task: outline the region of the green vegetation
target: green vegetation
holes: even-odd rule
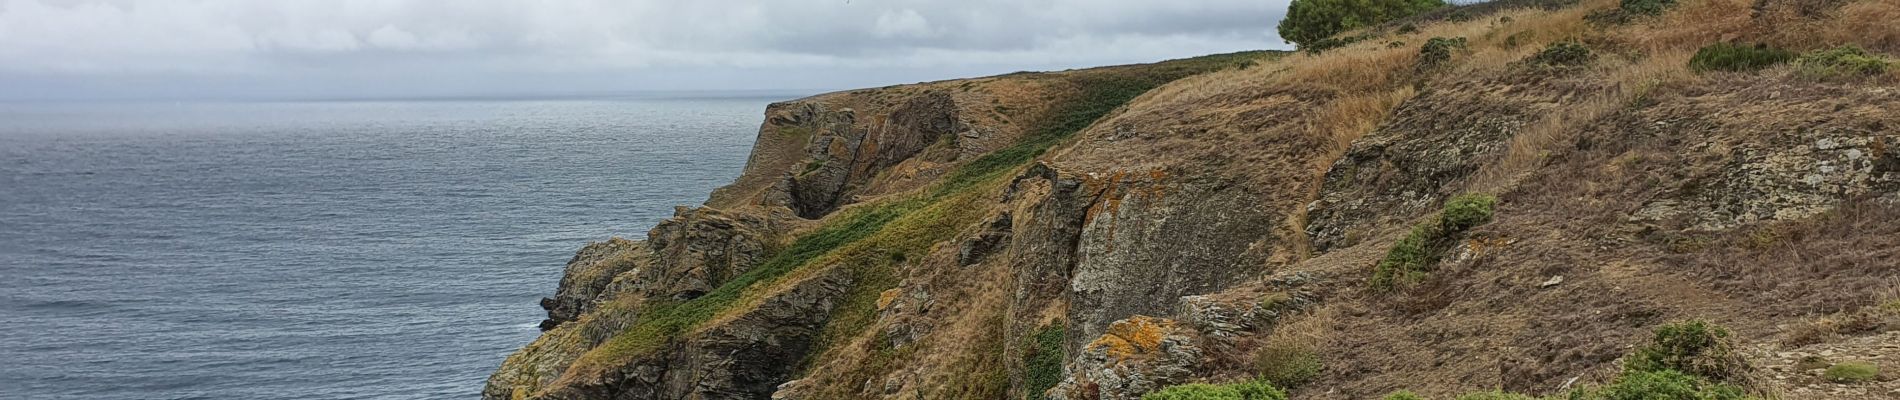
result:
[[[1421,47],[1415,70],[1420,71],[1427,71],[1436,68],[1449,62],[1455,50],[1464,49],[1467,45],[1467,39],[1463,37],[1450,38],[1432,37]]]
[[[1636,349],[1625,361],[1625,369],[1634,372],[1656,372],[1671,370],[1722,381],[1741,377],[1744,371],[1729,339],[1730,334],[1725,328],[1702,321],[1696,320],[1663,325],[1656,330],[1650,343]]]
[[[1676,0],[1621,0],[1619,8],[1622,11],[1632,15],[1655,16],[1661,14],[1668,9],[1676,5]]]
[[[1880,373],[1879,367],[1870,363],[1854,362],[1842,362],[1826,369],[1823,374],[1824,378],[1830,381],[1840,383],[1855,383],[1871,381],[1877,379]]]
[[[1455,240],[1466,230],[1489,221],[1497,200],[1492,196],[1480,194],[1465,194],[1453,198],[1446,203],[1438,219],[1414,227],[1409,234],[1400,240],[1375,267],[1371,283],[1375,288],[1388,289],[1403,283],[1415,282],[1423,278],[1455,244]]]
[[[1045,392],[1059,383],[1062,377],[1062,364],[1066,356],[1062,344],[1066,329],[1058,322],[1042,328],[1034,334],[1023,356],[1025,371],[1025,398],[1040,399]]]
[[[1343,32],[1373,25],[1445,6],[1443,0],[1292,0],[1286,17],[1277,26],[1280,37],[1305,49]]]
[[[1796,56],[1792,52],[1763,44],[1747,45],[1724,43],[1718,43],[1701,48],[1690,60],[1690,67],[1696,71],[1734,71],[1741,72],[1758,70],[1793,60]]]
[[[1538,400],[1534,397],[1513,393],[1509,393],[1498,391],[1493,391],[1489,392],[1481,392],[1469,393],[1456,397],[1456,400]]]
[[[1311,348],[1302,344],[1282,341],[1270,343],[1257,351],[1255,361],[1261,379],[1282,387],[1291,388],[1302,386],[1318,376],[1323,368],[1322,360]]]
[[[1860,77],[1884,74],[1891,68],[1891,62],[1885,58],[1852,45],[1811,52],[1803,55],[1796,60],[1796,64],[1801,74],[1812,78],[1825,79]]]
[[[1611,384],[1594,390],[1580,391],[1581,396],[1573,395],[1572,398],[1599,400],[1644,400],[1667,399],[1702,400],[1739,400],[1747,398],[1743,390],[1732,385],[1713,383],[1701,377],[1690,375],[1676,370],[1662,370],[1658,371],[1627,371]]]
[[[1580,66],[1588,63],[1595,58],[1590,49],[1580,42],[1572,40],[1552,43],[1525,61],[1531,65],[1547,67]]]
[[[1226,384],[1190,384],[1170,386],[1159,391],[1147,394],[1141,397],[1142,400],[1286,400],[1287,396],[1283,391],[1264,380],[1256,380]]]
[[[1383,397],[1382,400],[1426,400],[1426,398],[1407,390],[1400,390],[1391,393]]]
[[[937,192],[957,191],[1025,163],[1143,93],[1158,86],[1185,77],[1251,63],[1272,53],[1262,52],[1243,52],[1192,58],[1138,66],[1112,67],[1102,71],[1073,74],[1063,78],[1080,89],[1074,98],[1054,102],[1061,107],[1053,112],[1048,122],[1038,126],[1016,145],[989,153],[964,165],[943,178]]]
[[[1728,358],[1728,330],[1700,320],[1663,325],[1656,330],[1652,340],[1634,352],[1627,360],[1623,372],[1608,385],[1580,388],[1544,399],[1587,400],[1739,400],[1752,399],[1742,387],[1729,383],[1743,378],[1740,374],[1746,367],[1737,359]],[[1537,400],[1537,397],[1497,391],[1464,394],[1456,400]],[[1423,400],[1422,396],[1403,391],[1387,395],[1384,400]],[[1724,360],[1720,368],[1711,368],[1710,360]]]

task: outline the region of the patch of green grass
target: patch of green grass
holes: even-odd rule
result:
[[[1536,397],[1513,393],[1509,393],[1500,391],[1492,391],[1488,392],[1474,392],[1461,395],[1455,398],[1457,400],[1537,400]]]
[[[1730,341],[1730,332],[1721,326],[1697,320],[1662,325],[1656,329],[1650,342],[1634,350],[1624,363],[1625,369],[1634,372],[1654,372],[1673,370],[1718,381],[1740,378],[1745,368],[1735,353],[1734,346]]]
[[[1434,69],[1450,61],[1454,51],[1464,49],[1467,45],[1467,39],[1463,37],[1450,38],[1434,37],[1429,39],[1420,49],[1420,54],[1416,62],[1415,70],[1426,71]]]
[[[1829,367],[1823,372],[1823,378],[1836,383],[1855,383],[1871,381],[1877,379],[1880,373],[1879,367],[1870,363],[1856,362],[1843,362]]]
[[[1323,368],[1322,360],[1311,348],[1297,343],[1283,342],[1272,342],[1263,347],[1256,353],[1255,362],[1260,378],[1282,387],[1293,388],[1306,384],[1319,375]]]
[[[1701,48],[1691,59],[1689,65],[1694,71],[1731,71],[1738,72],[1755,71],[1793,60],[1797,56],[1789,51],[1764,44],[1747,45],[1724,43],[1718,43]]]
[[[1635,15],[1653,16],[1662,14],[1666,10],[1675,6],[1677,2],[1674,0],[1621,0],[1619,4],[1619,9],[1625,12]]]
[[[1873,76],[1886,73],[1891,67],[1891,61],[1881,56],[1852,45],[1846,45],[1839,47],[1811,52],[1803,55],[1795,61],[1798,70],[1802,75],[1819,79],[1834,79]]]
[[[1437,219],[1416,226],[1388,251],[1387,255],[1375,267],[1371,283],[1374,288],[1389,289],[1398,285],[1417,281],[1423,278],[1456,243],[1456,239],[1465,231],[1490,220],[1497,200],[1492,196],[1480,194],[1464,194],[1448,200]]]
[[[1380,400],[1428,400],[1422,396],[1407,390],[1399,390],[1386,395]]]
[[[1066,331],[1062,324],[1056,323],[1042,328],[1032,335],[1023,355],[1025,394],[1026,399],[1042,399],[1045,392],[1060,383],[1062,376],[1062,366],[1066,356],[1063,347],[1063,339]]]
[[[1287,400],[1286,393],[1266,380],[1255,380],[1226,384],[1204,384],[1200,383],[1170,386],[1158,391],[1141,396],[1141,400]]]
[[[1701,400],[1740,400],[1748,398],[1744,390],[1736,386],[1712,382],[1703,378],[1674,370],[1661,370],[1657,371],[1627,371],[1612,384],[1591,390],[1581,392],[1583,396],[1572,396],[1595,400],[1647,400],[1670,399]]]
[[[1525,61],[1531,65],[1545,67],[1562,67],[1579,66],[1587,64],[1594,59],[1594,55],[1588,47],[1580,42],[1571,40],[1552,43]]]

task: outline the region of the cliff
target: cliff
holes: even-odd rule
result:
[[[1616,381],[1632,351],[1659,327],[1693,319],[1726,327],[1739,373],[1717,377],[1760,396],[1892,399],[1897,382],[1824,380],[1821,368],[1851,360],[1900,371],[1894,344],[1900,319],[1900,177],[1900,68],[1843,70],[1824,60],[1829,50],[1854,44],[1871,63],[1900,52],[1900,1],[1875,0],[1821,2],[1686,0],[1649,16],[1612,1],[1491,3],[1450,9],[1365,30],[1357,43],[1319,53],[1241,53],[1118,67],[1009,75],[840,92],[770,105],[743,175],[697,208],[682,208],[639,240],[614,239],[586,246],[568,263],[539,338],[508,358],[482,391],[488,399],[857,398],[1004,398],[1131,399],[1175,385],[1265,378],[1298,398],[1371,399],[1402,389],[1436,397],[1492,389],[1543,396]],[[1718,43],[1755,43],[1808,56],[1755,68],[1708,67],[1707,48]]]

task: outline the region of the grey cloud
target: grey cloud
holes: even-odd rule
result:
[[[27,89],[0,96],[64,95],[146,93],[155,96],[200,94],[311,95],[385,95],[411,92],[616,89],[744,89],[738,85],[773,85],[777,88],[839,88],[1014,71],[1148,61],[1217,52],[1284,47],[1271,28],[1284,12],[1285,1],[989,0],[757,0],[753,1],[499,0],[0,0],[0,85]]]

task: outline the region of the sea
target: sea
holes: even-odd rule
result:
[[[680,205],[695,205],[740,173],[767,104],[809,93],[717,92],[564,97],[378,100],[0,103],[0,399],[473,399],[506,355],[536,338],[543,313],[536,301],[553,293],[565,262],[585,243],[615,236],[637,238]]]

